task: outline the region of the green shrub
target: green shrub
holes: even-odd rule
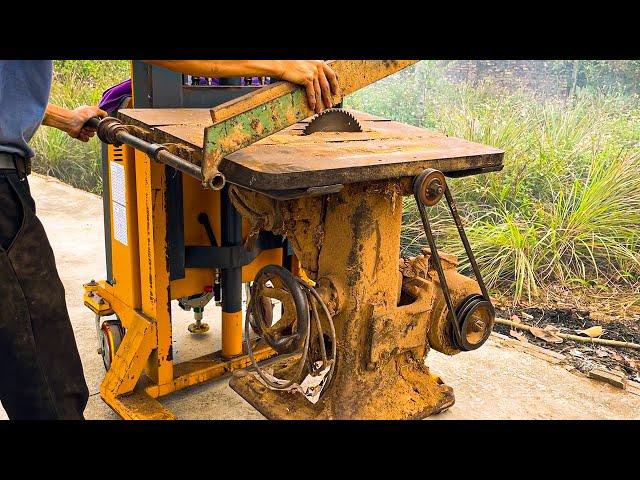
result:
[[[352,95],[346,103],[350,107],[420,126],[438,129],[449,135],[491,145],[505,150],[504,171],[449,181],[464,221],[467,234],[485,278],[491,287],[513,295],[514,300],[536,297],[542,286],[555,282],[587,284],[625,284],[640,282],[640,104],[638,96],[610,90],[606,95],[592,89],[579,91],[573,99],[536,99],[533,93],[524,91],[506,92],[488,82],[475,86],[448,83],[435,62],[423,62]],[[438,204],[431,213],[438,244],[461,258],[463,267],[470,271],[465,254],[446,208]],[[412,198],[406,198],[402,241],[404,254],[413,255],[426,243],[418,213]]]
[[[96,137],[86,143],[71,138],[66,134],[54,128],[43,127],[38,130],[31,143],[36,155],[33,161],[33,171],[56,177],[75,187],[100,194],[102,190],[100,171],[101,146]],[[72,109],[82,105],[97,105],[104,90],[111,86],[124,80],[129,77],[129,61],[76,61],[54,61],[54,74],[50,102],[63,107]]]

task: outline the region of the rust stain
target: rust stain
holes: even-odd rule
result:
[[[448,354],[458,353],[450,343],[450,333],[437,276],[430,266],[428,251],[413,259],[399,259],[402,196],[410,192],[404,179],[391,181],[347,185],[337,194],[280,202],[232,185],[230,196],[235,206],[254,226],[287,235],[302,266],[312,279],[323,279],[323,294],[334,305],[339,365],[329,389],[318,403],[313,405],[299,395],[255,389],[250,375],[232,380],[231,386],[268,418],[402,419],[423,418],[454,404],[453,390],[441,382],[423,362],[430,347]],[[479,290],[478,283],[456,272],[456,258],[442,253],[448,281],[455,301]]]

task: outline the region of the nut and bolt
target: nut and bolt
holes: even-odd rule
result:
[[[441,195],[443,192],[443,187],[439,180],[440,179],[433,179],[429,184],[427,190],[429,196],[434,197]]]

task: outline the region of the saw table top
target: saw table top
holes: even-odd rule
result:
[[[352,111],[363,127],[363,132],[320,132],[302,136],[302,130],[309,119],[296,124],[225,157],[219,167],[229,182],[260,190],[288,190],[415,176],[427,167],[435,168],[451,175],[461,175],[500,170],[502,166],[503,151],[495,148],[453,137],[449,137],[439,132],[384,119],[367,113]],[[139,126],[151,131],[156,143],[182,143],[194,149],[190,161],[201,165],[204,139],[204,128],[212,124],[209,109],[122,109],[118,115],[122,122]]]

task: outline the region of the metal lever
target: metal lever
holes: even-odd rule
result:
[[[443,173],[434,169],[426,169],[415,178],[413,184],[413,192],[438,275],[447,307],[450,314],[456,343],[465,350],[472,350],[482,345],[488,336],[490,330],[476,343],[470,343],[467,338],[463,336],[461,323],[458,313],[462,319],[462,323],[466,323],[474,313],[483,308],[489,312],[491,326],[496,315],[486,287],[467,238],[453,198],[447,184]],[[435,241],[428,218],[425,206],[433,206],[437,204],[444,195],[476,279],[483,295],[473,295],[467,298],[460,304],[457,312],[453,303]]]
[[[216,247],[218,246],[217,240],[214,233],[210,222],[207,214],[203,212],[198,215],[197,219],[200,224],[202,224],[205,229],[207,235],[211,244],[211,246]]]
[[[126,126],[119,120],[113,117],[107,117],[101,118],[95,117],[88,120],[85,125],[95,128],[100,139],[103,143],[118,145],[125,144],[143,152],[158,162],[163,163],[200,180],[204,181],[201,168],[190,162],[169,152],[164,145],[147,142],[129,133]],[[215,190],[220,190],[226,182],[224,175],[220,174],[212,179],[207,186]]]

